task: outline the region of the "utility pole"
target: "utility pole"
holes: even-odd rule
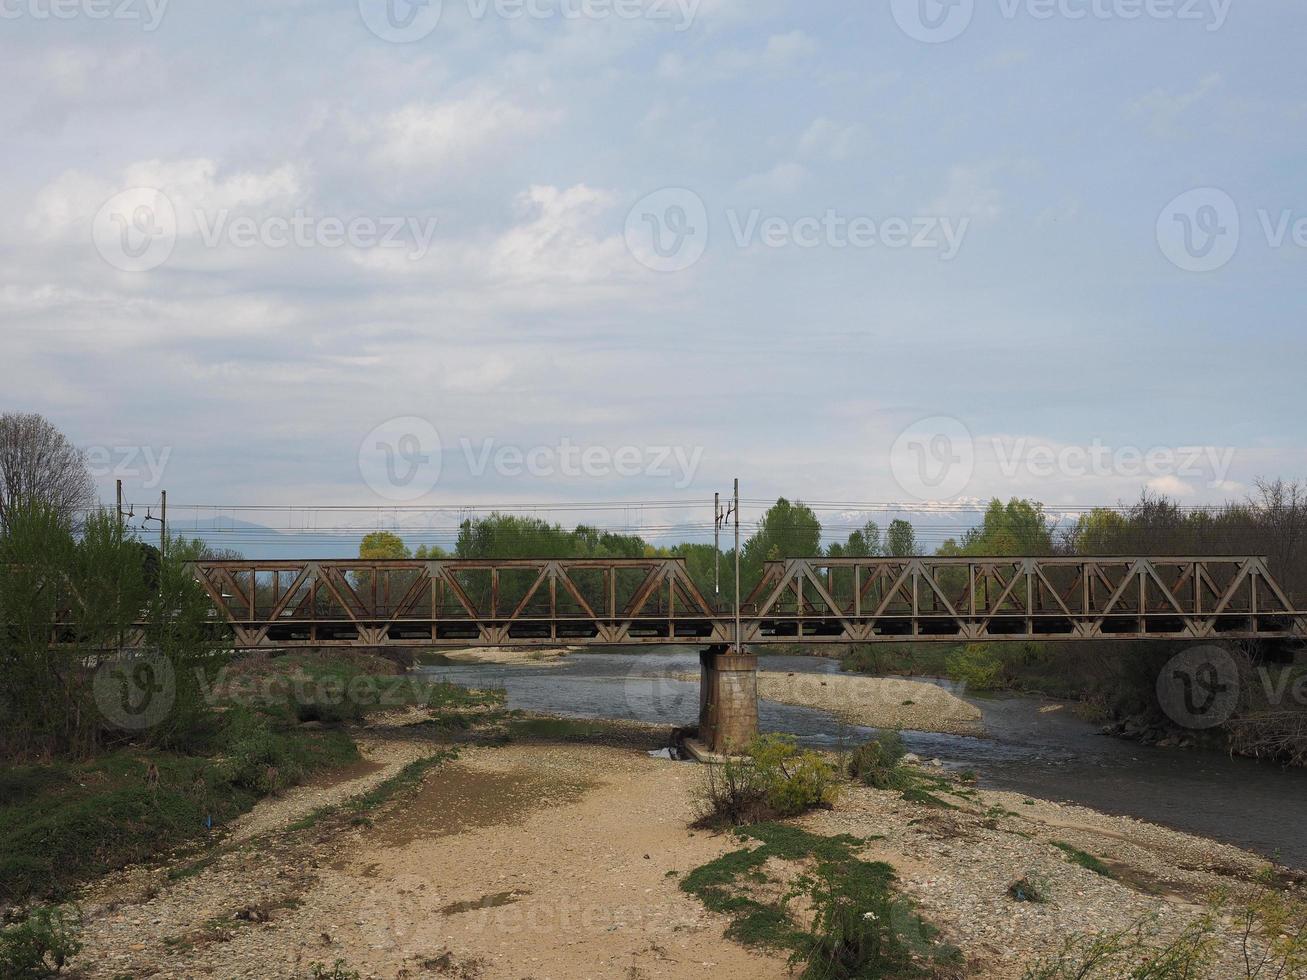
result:
[[[720,493],[715,491],[714,497],[714,596],[720,595],[720,548],[719,541],[722,519],[720,507]]]
[[[160,559],[162,560],[166,553],[167,541],[167,491],[162,489],[161,494],[160,540]]]
[[[121,530],[123,522],[123,494],[122,479],[116,480],[116,516],[118,524]]]
[[[740,592],[740,563],[739,498],[739,479],[735,477],[733,494],[735,554],[735,654],[743,653],[741,643]]]

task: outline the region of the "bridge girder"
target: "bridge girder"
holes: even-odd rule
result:
[[[741,640],[743,645],[937,641],[1173,639],[1186,640],[1307,638],[1307,612],[1297,611],[1260,556],[1189,557],[797,558],[767,563],[761,580],[742,605]],[[734,615],[709,602],[692,580],[682,558],[611,559],[211,561],[191,565],[239,648],[544,646],[551,645],[733,644]]]

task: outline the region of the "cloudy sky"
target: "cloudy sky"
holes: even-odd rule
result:
[[[3,154],[0,158],[0,380],[3,408],[42,412],[91,453],[105,498],[123,474],[132,498],[215,504],[392,505],[701,500],[739,476],[750,499],[784,494],[834,503],[1028,496],[1069,507],[1134,498],[1146,484],[1195,504],[1244,494],[1257,476],[1307,477],[1301,403],[1307,242],[1307,68],[1300,53],[1307,13],[1295,0],[886,0],[852,4],[756,0],[367,0],[0,0]]]

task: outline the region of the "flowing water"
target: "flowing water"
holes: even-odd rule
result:
[[[1108,737],[1055,702],[1023,697],[963,697],[982,710],[987,738],[908,732],[902,734],[908,749],[925,759],[939,759],[950,768],[975,770],[982,786],[1086,805],[1105,812],[1132,816],[1247,847],[1295,868],[1307,869],[1307,772],[1206,752],[1165,750]],[[625,719],[672,725],[694,724],[698,714],[699,685],[659,675],[698,670],[697,648],[669,647],[652,652],[583,653],[541,666],[447,665],[424,667],[424,672],[467,686],[505,688],[509,707],[577,717]],[[759,705],[761,730],[794,734],[801,743],[824,748],[848,746],[869,737],[875,730],[845,724],[826,712],[762,700]],[[818,657],[763,656],[760,669],[816,673],[839,672],[838,662]],[[949,681],[922,678],[949,688]]]

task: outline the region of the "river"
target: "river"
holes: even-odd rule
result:
[[[973,769],[982,786],[1085,805],[1107,813],[1131,816],[1246,847],[1294,868],[1307,869],[1307,773],[1216,753],[1160,749],[1101,735],[1097,726],[1078,718],[1068,708],[1040,711],[1059,703],[1018,696],[963,697],[982,711],[987,738],[903,732],[907,748],[925,759],[938,759],[953,770]],[[509,707],[576,717],[626,719],[670,725],[688,725],[698,720],[698,685],[657,675],[698,669],[697,648],[668,647],[649,652],[580,653],[553,664],[510,666],[456,664],[428,666],[423,671],[465,686],[505,688]],[[793,734],[802,744],[837,749],[867,739],[875,730],[845,724],[826,712],[762,700],[759,705],[761,730]],[[763,656],[760,669],[818,673],[839,671],[838,662],[818,657]],[[949,687],[947,680],[919,678]]]

